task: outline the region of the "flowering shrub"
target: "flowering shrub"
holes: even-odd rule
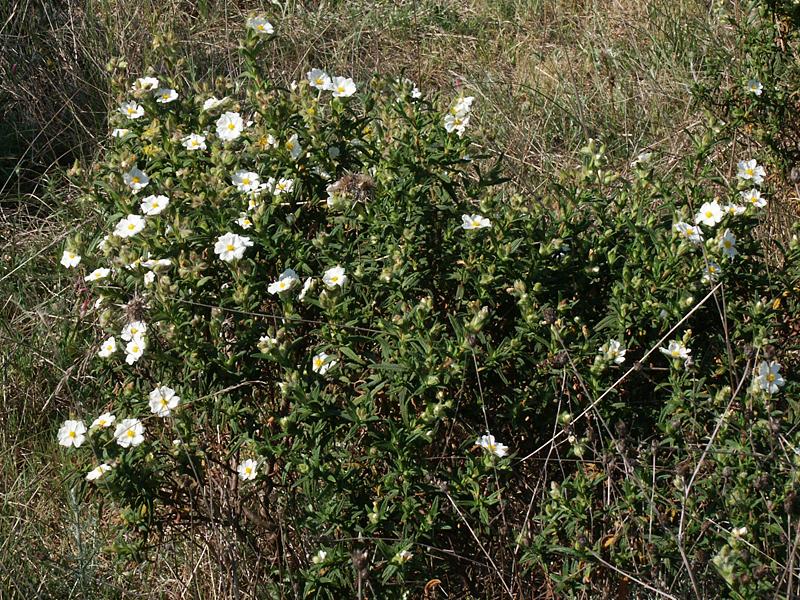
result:
[[[84,171],[85,204],[104,215],[106,232],[85,232],[68,243],[61,264],[82,273],[96,296],[95,386],[83,414],[71,415],[57,435],[88,494],[108,495],[120,509],[120,535],[115,551],[142,559],[158,539],[219,527],[240,542],[240,553],[267,560],[275,588],[313,597],[394,597],[435,587],[463,589],[490,598],[545,586],[551,593],[572,594],[581,589],[620,593],[634,582],[670,595],[761,594],[789,560],[785,514],[794,515],[800,435],[790,426],[797,409],[781,352],[799,249],[794,241],[780,272],[770,272],[753,234],[769,191],[760,157],[743,156],[736,177],[721,179],[709,157],[724,140],[714,122],[679,169],[659,175],[645,154],[624,170],[607,164],[601,142],[588,142],[582,165],[536,199],[515,195],[486,156],[472,156],[468,130],[473,98],[427,99],[408,80],[359,82],[312,67],[304,79],[283,90],[257,68],[259,48],[278,32],[267,19],[250,18],[243,51],[248,66],[244,78],[208,90],[164,71],[129,82],[119,70],[119,108],[111,115],[112,139],[103,159]]]

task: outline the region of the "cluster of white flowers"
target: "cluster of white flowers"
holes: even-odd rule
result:
[[[704,203],[694,217],[695,225],[680,220],[673,224],[672,230],[677,236],[688,241],[693,244],[698,245],[704,242],[704,234],[701,226],[712,228],[717,226],[726,217],[735,217],[744,213],[748,204],[756,209],[764,207],[766,202],[757,188],[739,191],[745,206],[730,203],[722,207],[717,200]],[[738,162],[737,177],[740,183],[745,182],[751,182],[755,185],[759,185],[764,181],[765,171],[763,167],[757,164],[756,160],[747,160]],[[739,254],[736,244],[737,239],[731,229],[727,228],[717,235],[715,242],[724,258],[732,260]],[[702,283],[715,283],[722,271],[720,264],[707,258],[702,277]]]
[[[131,365],[138,361],[143,354],[147,344],[145,335],[147,330],[146,324],[141,321],[132,321],[124,327],[121,333],[121,337],[126,343],[125,349],[126,355],[125,360],[127,364]]]
[[[450,106],[447,113],[444,118],[444,126],[447,132],[451,133],[454,132],[460,137],[462,137],[469,123],[470,117],[471,107],[474,100],[473,96],[460,96]]]
[[[331,91],[334,97],[348,97],[354,95],[358,88],[352,79],[339,76],[332,77],[324,71],[318,68],[314,68],[307,72],[306,77],[311,86],[321,91]]]
[[[134,418],[124,419],[117,424],[112,436],[118,445],[124,448],[134,447],[143,443],[145,428],[139,420]],[[68,448],[71,447],[78,448],[86,441],[87,430],[85,424],[82,420],[66,420],[59,429],[57,435],[59,444]],[[110,428],[116,421],[115,415],[107,412],[97,417],[92,423],[89,429],[89,434]],[[112,464],[102,463],[86,473],[86,481],[96,481],[113,469]]]

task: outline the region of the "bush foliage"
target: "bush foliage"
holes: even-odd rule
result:
[[[109,497],[118,509],[116,554],[140,561],[176,534],[191,537],[209,527],[229,532],[240,561],[265,564],[273,583],[253,592],[264,597],[411,597],[441,587],[477,597],[650,593],[671,597],[760,597],[787,587],[794,553],[800,438],[791,355],[800,244],[757,239],[771,194],[770,177],[788,159],[775,144],[732,155],[730,142],[745,126],[728,115],[755,101],[765,122],[786,117],[768,79],[758,97],[746,81],[764,76],[756,69],[722,100],[729,112],[708,117],[690,152],[665,172],[654,154],[641,154],[629,165],[609,165],[601,141],[588,140],[577,169],[544,183],[539,197],[522,196],[503,177],[502,164],[476,151],[467,133],[471,99],[424,96],[407,79],[321,85],[313,75],[286,90],[276,86],[259,60],[260,47],[273,39],[253,20],[241,45],[248,67],[241,79],[205,86],[188,81],[168,58],[155,75],[158,92],[119,62],[110,64],[121,108],[110,113],[115,135],[97,163],[72,170],[88,209],[102,215],[107,231],[83,231],[62,250],[78,255],[95,303],[93,377],[76,421],[109,411],[116,422],[62,431],[76,482],[89,498]],[[760,32],[775,25],[762,14]]]

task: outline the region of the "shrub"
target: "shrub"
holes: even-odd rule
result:
[[[259,64],[259,49],[271,36],[267,22],[252,19],[241,49],[249,65],[241,80],[184,86],[169,60],[155,78],[138,78],[131,91],[125,64],[114,65],[119,104],[110,115],[114,141],[96,164],[76,170],[87,206],[104,216],[109,234],[85,232],[65,247],[64,265],[82,270],[97,296],[94,387],[86,389],[87,410],[105,413],[87,429],[77,413],[59,432],[61,444],[91,449],[69,453],[86,494],[110,496],[119,510],[119,555],[145,559],[155,544],[178,534],[190,538],[209,528],[229,532],[241,561],[265,562],[272,581],[258,595],[397,597],[437,586],[485,597],[513,596],[514,590],[614,594],[639,586],[674,595],[763,594],[788,563],[797,471],[794,388],[778,364],[791,321],[798,243],[779,260],[767,261],[752,234],[761,218],[761,165],[742,161],[737,178],[722,178],[713,159],[731,131],[712,119],[690,155],[664,173],[653,156],[643,154],[623,169],[607,164],[601,142],[589,140],[579,169],[545,185],[539,198],[521,197],[503,180],[501,165],[473,152],[467,130],[472,98],[422,98],[411,82],[375,79],[368,86],[314,71],[289,89],[277,88]]]

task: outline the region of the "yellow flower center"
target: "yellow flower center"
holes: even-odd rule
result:
[[[140,349],[138,345],[134,345],[133,347],[132,345],[132,353],[138,353]]]
[[[162,397],[160,400],[161,406],[163,407],[167,407],[168,405],[168,400]]]
[[[680,351],[676,349],[675,349],[671,351],[671,355],[674,357],[678,357],[680,355]]]
[[[132,183],[138,183],[140,182],[140,178],[137,176],[133,176],[132,179]]]
[[[135,433],[133,429],[128,429],[126,433],[129,438],[131,438],[135,437]]]
[[[242,179],[242,185],[250,185],[250,179],[245,177],[245,178]]]
[[[472,220],[472,226],[475,227],[479,227],[480,225],[480,221],[478,220]]]
[[[246,466],[244,470],[246,475],[250,475],[252,472],[252,468],[248,466],[247,468]]]
[[[331,281],[334,283],[337,283],[339,281],[339,277],[335,275],[331,277]]]
[[[75,438],[76,436],[76,432],[74,431],[70,431],[69,433],[69,437],[71,438]]]
[[[754,169],[750,168],[747,168],[745,171],[746,174],[751,177],[754,176]]]
[[[775,381],[776,377],[773,373],[769,373],[766,378],[768,382],[772,383],[773,382]]]
[[[105,427],[106,423],[106,421],[102,419],[101,418],[98,422],[98,426],[103,427]]]
[[[234,130],[235,128],[235,124],[231,122],[231,123],[228,124],[228,129],[230,130]]]
[[[235,250],[235,246],[233,244],[229,244],[225,247],[228,252],[232,252]]]
[[[134,230],[135,228],[135,224],[131,223],[128,224],[128,229],[130,230]]]

